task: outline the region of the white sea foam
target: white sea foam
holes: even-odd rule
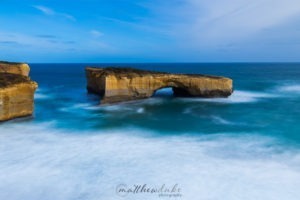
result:
[[[211,116],[211,117],[215,123],[219,124],[230,125],[235,125],[236,123],[229,121],[219,116],[216,116],[215,115]]]
[[[300,85],[298,84],[294,84],[289,85],[286,85],[278,87],[277,90],[281,92],[287,92],[296,93],[300,93]]]
[[[39,100],[42,99],[42,100],[51,98],[51,96],[49,92],[46,92],[48,91],[42,88],[38,88],[35,93],[34,96],[34,98]]]
[[[113,112],[116,111],[128,111],[133,110],[133,108],[129,106],[127,106],[123,104],[117,104],[115,105],[105,105],[99,106],[100,111],[101,110]]]
[[[188,114],[192,113],[192,111],[194,107],[187,107],[189,108],[185,108],[183,112],[183,114]]]
[[[51,97],[49,94],[45,94],[47,93],[40,91],[42,90],[37,90],[34,95],[34,98],[37,99],[47,99]]]
[[[73,105],[60,108],[60,111],[67,112],[78,112],[78,109],[89,110],[99,110],[112,112],[129,111],[133,112],[142,113],[144,112],[144,108],[139,106],[143,105],[140,103],[136,105],[137,104],[128,104],[124,103],[109,105],[95,105],[88,103],[78,103]]]
[[[143,108],[138,108],[137,111],[137,113],[144,113],[145,109]]]
[[[212,115],[208,116],[210,115],[206,116],[211,119],[212,119],[213,122],[217,124],[230,125],[246,125],[246,123],[238,122],[233,122],[226,119],[222,117],[216,115]],[[184,108],[183,114],[191,114],[193,115],[197,113],[197,112],[194,111],[195,107],[190,107],[185,109]]]
[[[128,111],[142,113],[144,112],[144,106],[150,105],[154,105],[161,104],[164,100],[164,98],[148,98],[150,99],[146,99],[134,101],[124,102],[116,104],[108,105],[92,106],[96,109],[113,112]]]
[[[292,200],[300,200],[300,154],[298,150],[285,150],[275,145],[276,140],[258,135],[244,135],[236,136],[224,134],[205,136],[176,136],[152,137],[151,133],[140,130],[121,130],[84,132],[73,134],[68,131],[57,130],[46,124],[36,125],[3,124],[0,129],[0,199],[17,200],[21,199],[40,200],[67,200],[80,199],[84,200],[115,199],[123,199],[116,194],[116,187],[120,184],[125,184],[129,186],[136,184],[146,184],[157,188],[163,184],[171,185],[177,183],[181,189],[182,199],[213,199],[232,200],[249,199],[264,200],[268,199],[277,200],[287,199]],[[157,194],[130,194],[124,199],[158,199]]]
[[[38,93],[37,92],[34,96],[35,99],[46,99],[50,97],[44,94]]]
[[[181,98],[181,100],[188,101],[198,101],[209,102],[228,103],[249,103],[254,102],[267,98],[275,98],[279,96],[271,93],[257,92],[243,91],[237,90],[235,91],[234,91],[232,95],[227,98]]]
[[[90,110],[94,110],[98,109],[98,107],[93,105],[89,103],[78,103],[70,106],[66,106],[59,109],[60,111],[67,112],[78,112],[78,109]]]

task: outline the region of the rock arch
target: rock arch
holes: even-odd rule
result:
[[[181,82],[177,81],[171,81],[167,82],[162,86],[156,89],[155,88],[151,96],[152,96],[156,93],[155,92],[161,89],[168,88],[172,88],[173,94],[173,96],[180,97],[189,97],[190,95],[188,90]]]
[[[172,87],[174,96],[189,97],[228,97],[232,92],[232,80],[228,78],[195,74],[176,74],[157,72],[148,71],[129,68],[93,68],[90,67],[86,68],[87,84],[87,88],[89,92],[98,94],[103,97],[100,104],[109,103],[113,103],[148,98],[154,94],[156,90],[168,87]]]

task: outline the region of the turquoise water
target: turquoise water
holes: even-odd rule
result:
[[[226,76],[234,80],[234,94],[226,99],[173,98],[171,89],[159,90],[153,98],[135,102],[108,106],[98,106],[100,98],[86,92],[85,66],[117,66],[111,64],[31,64],[31,78],[40,84],[35,97],[35,113],[33,118],[20,119],[0,124],[0,199],[139,199],[158,199],[157,194],[129,194],[125,197],[120,197],[116,192],[116,187],[120,184],[145,184],[153,186],[178,183],[182,190],[182,199],[300,199],[300,64],[223,64],[116,64],[120,66],[130,66],[144,69],[183,73],[199,73]]]

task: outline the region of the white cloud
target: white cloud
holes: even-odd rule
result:
[[[53,10],[44,6],[40,6],[39,5],[35,6],[32,6],[42,12],[46,15],[54,15],[55,13]]]
[[[195,21],[190,24],[192,31],[202,37],[214,39],[239,39],[251,36],[265,29],[279,25],[287,21],[300,14],[300,7],[298,6],[298,1],[294,0],[253,0],[249,2],[248,0],[233,0],[223,1],[219,0],[211,1],[204,1],[204,3],[199,3],[199,1],[194,0],[190,0],[196,9],[204,8],[207,13],[203,16],[200,12]]]
[[[300,16],[300,8],[298,0],[239,0],[179,0],[172,3],[155,4],[155,2],[150,5],[148,4],[144,5],[152,12],[155,17],[156,22],[156,26],[163,30],[170,30],[170,37],[176,38],[179,43],[194,46],[213,46],[234,43],[232,42],[244,41],[255,37],[265,30],[270,28],[275,29],[279,32],[290,31],[288,30],[281,30],[279,27],[294,20]]]
[[[63,13],[57,12],[52,9],[51,8],[39,5],[34,5],[33,7],[40,11],[46,15],[53,16],[60,16],[68,19],[74,21],[76,21],[75,17],[73,17],[73,16],[66,13]]]
[[[32,36],[27,34],[22,33],[18,33],[14,32],[15,33],[7,32],[0,32],[0,38],[4,41],[12,41],[16,44],[11,48],[16,48],[15,45],[21,46],[25,46],[29,47],[33,49],[41,49],[45,48],[56,49],[63,49],[68,47],[67,44],[63,43],[64,42],[59,43],[55,43],[51,42],[50,38],[46,39],[43,37]]]
[[[90,33],[92,36],[97,38],[103,36],[103,33],[99,31],[95,30],[91,30]]]
[[[50,53],[52,56],[59,55],[69,54],[71,50],[81,54],[84,52],[87,54],[89,53],[93,55],[105,53],[108,54],[112,53],[117,50],[110,45],[100,41],[96,41],[92,39],[88,38],[84,38],[83,40],[76,40],[76,36],[75,38],[70,37],[68,40],[62,39],[34,36],[25,33],[7,32],[0,32],[0,48],[0,56],[3,56],[3,53],[9,53],[12,55],[18,54],[16,52],[20,53],[20,55],[26,55],[30,53],[36,56],[37,55]]]

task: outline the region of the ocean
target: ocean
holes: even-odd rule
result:
[[[120,64],[105,64],[31,64],[31,78],[40,85],[35,95],[35,112],[33,117],[18,119],[0,124],[0,199],[11,200],[99,200],[122,199],[176,199],[201,200],[300,200],[300,63],[217,63]],[[211,99],[191,98],[173,98],[171,88],[161,89],[151,98],[134,102],[103,106],[99,106],[100,98],[86,92],[85,66],[109,66],[132,67],[151,70],[179,73],[197,73],[224,76],[234,79],[234,93],[228,98]],[[157,191],[151,193],[143,191],[130,192],[138,184],[148,188],[175,187],[180,188],[176,193]]]

